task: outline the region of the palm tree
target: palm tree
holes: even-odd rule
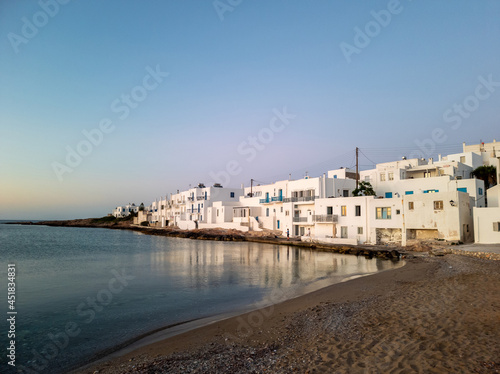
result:
[[[489,187],[491,186],[495,186],[497,183],[497,178],[496,167],[494,166],[488,165],[490,166],[481,166],[475,169],[472,173],[472,175],[476,177],[476,178],[484,181],[485,185],[485,189],[491,188]]]
[[[352,193],[353,193],[353,196],[375,196],[376,194],[370,182],[366,182],[362,181],[359,184],[358,188],[354,189]]]

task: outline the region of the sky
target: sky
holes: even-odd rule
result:
[[[500,139],[500,1],[392,0],[388,1],[228,0],[202,1],[64,0],[0,1],[0,219],[67,219],[105,216],[115,207],[131,202],[149,204],[157,198],[203,183],[208,186],[218,182],[229,187],[249,186],[251,178],[265,184],[284,179],[320,175],[330,169],[354,166],[354,149],[360,147],[360,168],[370,168],[377,162],[396,160],[403,156],[424,157],[460,152],[462,143],[473,144]]]

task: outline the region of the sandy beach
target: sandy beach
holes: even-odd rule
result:
[[[496,373],[500,371],[500,296],[500,262],[457,255],[431,256],[427,253],[409,257],[405,267],[334,285],[294,299],[285,301],[263,309],[221,321],[145,346],[121,356],[79,370],[78,373],[288,373],[296,372],[309,373]]]

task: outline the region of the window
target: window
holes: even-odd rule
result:
[[[422,192],[427,193],[436,193],[440,191],[438,190],[433,189],[431,190],[425,190]]]
[[[468,193],[467,192],[467,188],[465,187],[460,187],[462,188],[457,188],[457,191],[462,192]]]
[[[235,193],[234,192],[230,192],[230,197],[233,198],[235,197]]]
[[[466,161],[466,160],[465,156],[460,156],[460,163],[465,163]]]
[[[431,176],[431,172],[424,172],[424,178],[430,178]]]
[[[361,216],[361,207],[360,205],[356,205],[355,208],[355,216]]]
[[[344,189],[343,192],[343,197],[349,197],[349,190]]]
[[[394,180],[394,174],[393,172],[389,172],[388,175],[388,180],[392,180],[390,181]]]
[[[269,214],[269,208],[266,208],[266,215],[268,218]]]
[[[500,222],[493,222],[493,231],[498,232],[500,231]]]
[[[289,211],[287,211],[289,210],[285,211],[285,216],[289,216]]]
[[[334,175],[333,178],[336,179],[337,179],[337,175]]]
[[[370,180],[370,176],[365,176],[364,178],[365,182],[369,182]]]
[[[327,215],[332,215],[333,213],[333,208],[334,207],[330,206],[328,207],[327,208]]]
[[[439,200],[441,201],[434,201],[434,209],[437,210],[443,210],[443,201]]]
[[[283,207],[281,207],[280,210],[281,213],[283,213]]]
[[[392,192],[386,192],[385,194],[385,198],[392,198]]]
[[[358,227],[357,229],[357,233],[358,235],[362,235],[363,233],[363,227]]]
[[[341,216],[346,216],[346,206],[341,206]]]
[[[377,207],[376,210],[376,219],[391,219],[391,208],[389,207]]]
[[[400,210],[398,208],[396,211],[396,215],[399,215],[400,214]]]
[[[414,191],[405,191],[405,195],[410,195],[414,194]]]
[[[348,227],[346,226],[341,226],[341,238],[347,238],[348,236]]]
[[[277,229],[280,229],[280,220],[277,220]]]
[[[480,188],[478,190],[479,195],[483,195],[483,190],[484,189]]]
[[[219,209],[217,209],[217,213],[216,214],[218,218],[219,215]]]
[[[380,181],[385,181],[386,180],[386,176],[385,173],[381,173],[380,176]]]

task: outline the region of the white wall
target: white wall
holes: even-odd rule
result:
[[[475,230],[474,233],[474,238],[476,243],[491,244],[500,244],[500,231],[494,231],[493,223],[500,222],[500,207],[494,207],[496,208],[489,207],[491,208],[474,208],[473,210]]]

